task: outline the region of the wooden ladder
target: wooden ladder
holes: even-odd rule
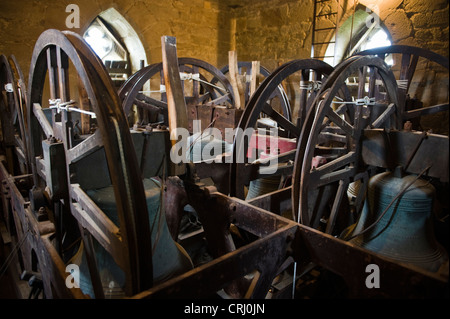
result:
[[[339,7],[340,5],[339,0],[314,0],[314,12],[312,30],[312,37],[311,58],[323,60],[326,58],[334,58],[334,55],[326,54],[326,50],[331,43],[336,47],[337,39],[337,34],[339,18]],[[334,29],[334,37],[329,35]]]

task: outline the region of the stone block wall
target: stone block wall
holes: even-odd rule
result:
[[[312,22],[314,6],[314,0],[295,1],[293,0],[279,0],[267,1],[257,0],[245,5],[249,1],[235,2],[242,5],[233,9],[235,24],[235,50],[237,51],[239,59],[250,61],[255,60],[261,61],[261,64],[270,70],[274,69],[279,65],[290,60],[310,57]]]
[[[70,13],[65,12],[67,5],[72,4],[78,5],[80,12],[80,28],[69,29],[82,35],[95,17],[109,8],[113,8],[123,16],[136,32],[146,52],[147,64],[161,62],[161,37],[165,35],[177,37],[177,45],[179,56],[187,56],[202,59],[214,65],[223,65],[227,63],[228,51],[231,46],[230,25],[231,20],[226,6],[220,0],[191,0],[187,1],[177,0],[158,1],[154,0],[137,0],[133,1],[125,0],[50,0],[46,1],[32,0],[0,0],[0,54],[8,55],[14,54],[27,77],[29,65],[34,45],[41,32],[51,28],[67,31],[66,18]]]
[[[314,0],[168,0],[164,1],[150,0],[52,0],[45,1],[33,0],[0,0],[0,54],[15,55],[27,79],[30,60],[35,41],[44,30],[51,28],[63,30],[67,28],[65,23],[68,13],[64,12],[68,4],[77,4],[80,9],[80,28],[71,30],[82,34],[97,15],[110,8],[117,10],[134,29],[145,50],[147,64],[161,62],[161,36],[168,35],[177,37],[178,56],[187,56],[202,59],[220,68],[228,63],[228,50],[236,50],[238,59],[244,61],[258,60],[271,71],[281,64],[294,59],[309,58],[311,54],[312,28]],[[405,44],[429,49],[447,57],[449,56],[449,0],[361,0],[356,3],[371,9],[376,8],[381,22],[389,32],[394,44]],[[340,1],[342,13],[340,23],[351,16],[355,1]],[[440,71],[430,71],[426,65],[420,85],[424,85],[438,75]],[[448,96],[448,91],[440,90],[438,94]],[[435,96],[436,92],[427,92],[426,96]],[[448,89],[448,78],[443,83]]]
[[[290,60],[307,58],[311,57],[312,31],[312,26],[314,7],[314,0],[297,1],[293,0],[278,0],[266,1],[262,0],[248,1],[228,0],[234,5],[233,10],[234,46],[238,53],[239,58],[245,60],[260,60],[261,64],[271,70]],[[393,44],[408,45],[428,49],[446,57],[449,57],[449,0],[391,0],[387,1],[367,0],[349,1],[340,1],[339,17],[339,25],[352,16],[355,7],[360,6],[366,7],[368,11],[372,10],[378,16],[380,24],[384,26],[389,33]],[[425,106],[446,102],[449,94],[448,72],[436,65],[420,59],[411,88],[411,97],[421,100]],[[448,133],[449,122],[448,113],[424,117],[422,123],[424,129],[432,129],[438,133]],[[332,16],[323,16],[321,22],[322,26],[334,26],[335,22]],[[332,31],[322,41],[330,40],[333,35]],[[324,8],[327,10],[331,12],[333,8]]]
[[[80,9],[80,28],[72,31],[82,33],[96,16],[111,7],[116,9],[127,20],[137,33],[146,51],[148,63],[159,62],[161,58],[161,36],[166,35],[176,36],[180,56],[188,56],[200,58],[219,67],[227,64],[228,50],[236,50],[240,60],[259,60],[263,65],[272,70],[278,65],[293,59],[310,57],[312,24],[314,5],[314,0],[254,0],[250,1],[226,0],[172,0],[162,1],[150,0],[144,1],[112,0],[51,0],[47,1],[29,0],[12,1],[8,0],[0,0],[0,52],[4,54],[15,54],[23,68],[27,69],[34,43],[42,31],[51,28],[66,30],[65,21],[68,14],[64,10],[69,3],[77,4]],[[362,0],[357,2],[371,8],[378,6],[381,22],[386,26],[392,37],[393,43],[413,45],[430,49],[448,57],[449,45],[449,4],[447,0],[402,0],[386,1]],[[347,1],[342,20],[351,14],[354,1]]]
[[[270,68],[293,59],[310,57],[314,0],[297,1],[293,0],[278,0],[266,1],[262,0],[248,1],[238,1],[228,0],[234,4],[233,17],[235,21],[235,47],[240,57],[244,59],[253,59],[260,60],[262,64]],[[363,0],[359,1],[341,1],[340,24],[351,15],[355,4],[359,4],[365,6],[379,15],[380,21],[387,29],[391,35],[393,44],[404,44],[426,48],[448,57],[449,47],[449,2],[445,0],[400,0],[386,1]],[[335,23],[330,19],[330,26]]]

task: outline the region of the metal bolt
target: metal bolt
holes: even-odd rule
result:
[[[406,121],[404,124],[403,130],[404,129],[406,131],[411,131],[412,129],[412,122],[410,121]]]

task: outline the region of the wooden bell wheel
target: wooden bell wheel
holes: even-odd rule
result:
[[[308,113],[296,153],[292,192],[293,217],[301,223],[334,235],[342,229],[339,222],[348,220],[348,205],[347,192],[352,182],[360,181],[362,185],[356,202],[361,205],[368,176],[367,166],[361,161],[361,151],[364,128],[398,128],[400,116],[397,109],[398,102],[396,81],[393,74],[380,58],[364,56],[356,56],[343,61],[328,78],[322,87]],[[322,165],[317,165],[315,160],[318,156],[326,162]],[[339,93],[344,89],[346,93],[344,100]]]
[[[144,125],[161,121],[167,126],[168,117],[167,104],[164,82],[162,63],[157,63],[148,66],[138,71],[129,78],[122,86],[119,90],[119,96],[122,100],[123,110],[129,116],[132,112],[133,105],[138,106],[138,125]],[[179,63],[180,77],[182,82],[183,90],[187,107],[199,105],[224,105],[228,107],[233,107],[235,97],[230,83],[220,70],[205,61],[193,58],[182,57],[178,59]]]
[[[444,112],[449,110],[448,83],[449,73],[449,59],[427,49],[404,45],[393,45],[391,46],[372,49],[359,52],[357,55],[369,55],[378,56],[386,61],[390,60],[392,70],[396,78],[398,85],[399,107],[403,122],[410,121],[414,130],[425,130],[421,121],[421,117],[428,117],[439,116],[439,113]],[[440,129],[436,133],[444,133],[448,136],[448,127],[445,129]],[[435,126],[432,130],[436,131]]]
[[[0,134],[1,138],[0,154],[1,160],[0,166],[1,186],[2,194],[0,198],[2,206],[0,217],[0,222],[3,222],[9,235],[10,241],[2,241],[5,246],[11,246],[12,249],[0,272],[0,276],[3,276],[6,267],[14,258],[10,258],[13,252],[17,251],[18,270],[22,273],[23,271],[32,269],[32,245],[29,243],[26,222],[26,216],[19,216],[19,212],[13,209],[14,205],[11,194],[20,188],[12,189],[8,184],[7,180],[10,176],[20,187],[27,187],[31,185],[32,180],[29,176],[29,162],[26,129],[26,123],[24,119],[24,114],[26,114],[26,86],[24,82],[21,70],[14,56],[7,57],[1,54],[0,59],[0,86],[1,90],[0,105],[0,126],[1,130]]]
[[[254,75],[255,71],[254,73],[252,62],[244,61],[238,61],[237,65],[238,71],[241,76],[245,76],[245,87],[244,89],[245,103],[246,106],[251,96],[251,81],[249,78],[256,76],[258,80],[257,82],[261,82],[270,75],[270,71],[263,66],[259,67],[258,74]],[[291,111],[287,95],[283,87],[279,86],[274,92],[271,99],[276,99],[280,106],[280,113],[288,119],[292,118],[290,112]],[[229,65],[225,65],[220,71],[227,76],[229,73]],[[213,79],[213,83],[217,82],[217,79]]]
[[[79,35],[69,31],[47,30],[40,36],[35,45],[32,57],[29,77],[28,94],[29,107],[28,120],[30,141],[31,165],[35,181],[35,189],[39,189],[45,193],[51,203],[56,222],[55,227],[60,234],[55,241],[63,255],[65,245],[63,239],[77,237],[77,229],[80,229],[89,265],[89,270],[96,297],[103,297],[92,250],[92,240],[95,239],[113,258],[125,274],[126,282],[124,289],[129,296],[152,286],[152,264],[150,230],[143,184],[129,130],[128,124],[110,78],[103,65]],[[99,171],[100,167],[75,167],[97,150],[104,150],[109,183],[113,186],[119,224],[118,227],[95,206],[78,183],[77,172]],[[75,134],[75,123],[82,116],[88,116],[88,120],[97,127],[94,133]],[[46,290],[51,291],[50,283],[52,274],[45,274],[45,268],[41,266]],[[46,256],[38,262],[44,265]],[[75,226],[71,215],[76,219]]]
[[[233,157],[230,169],[230,194],[239,198],[245,198],[245,186],[249,185],[251,180],[272,175],[291,174],[292,170],[292,162],[295,156],[295,146],[300,135],[303,119],[317,92],[320,84],[333,69],[330,65],[322,61],[310,59],[303,59],[289,62],[279,67],[262,82],[248,102],[238,125],[233,144]],[[282,114],[281,110],[270,104],[273,94],[283,85],[292,85],[298,89],[292,94],[300,101],[295,111],[291,109],[289,113],[294,115],[290,118]],[[278,167],[268,175],[266,164],[262,165],[260,159],[270,160],[269,165],[275,161]],[[276,134],[269,135],[269,131]]]
[[[29,158],[26,135],[26,123],[24,115],[27,111],[26,94],[26,87],[21,69],[14,56],[7,57],[1,54],[0,59],[0,82],[2,93],[0,104],[1,123],[2,133],[2,148],[5,153],[11,174],[16,175],[27,174],[29,170]]]

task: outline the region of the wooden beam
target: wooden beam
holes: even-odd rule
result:
[[[252,70],[251,74],[250,91],[250,95],[251,97],[256,90],[256,89],[259,83],[258,82],[258,78],[260,71],[260,61],[252,61]]]
[[[236,51],[229,51],[229,71],[230,81],[236,98],[235,101],[235,108],[239,109],[243,109],[245,106],[245,97],[244,86],[241,78],[239,74],[237,56]]]
[[[178,129],[188,129],[188,122],[187,109],[181,83],[177,53],[176,42],[176,37],[164,36],[161,38],[162,46],[162,62],[167,96],[168,110],[169,126],[170,138],[172,142],[172,146],[181,140],[178,134]],[[184,174],[185,170],[185,165],[182,163],[174,163],[170,170],[170,175],[177,175]]]

